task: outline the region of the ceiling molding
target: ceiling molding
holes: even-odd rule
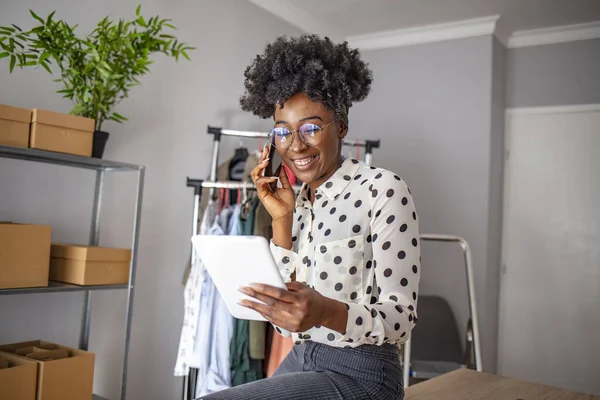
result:
[[[512,34],[508,39],[507,48],[517,48],[569,42],[589,39],[600,38],[600,21],[578,24],[561,26],[529,30],[517,31]]]
[[[284,0],[248,0],[248,1],[291,24],[306,33],[311,33],[329,37],[332,41],[339,41],[343,39],[343,35],[330,27],[328,24],[316,18],[311,14],[293,5],[292,1]]]
[[[583,104],[579,105],[551,106],[540,107],[536,107],[506,108],[506,115],[519,115],[523,114],[530,115],[542,114],[571,113],[594,112],[600,112],[600,104]]]
[[[480,36],[491,35],[495,33],[499,15],[485,17],[454,22],[429,25],[395,30],[385,31],[361,35],[350,36],[346,38],[350,46],[358,48],[362,50],[373,50],[386,48],[407,46]]]

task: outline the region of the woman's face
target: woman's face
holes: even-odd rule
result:
[[[292,144],[286,150],[277,149],[283,160],[297,178],[315,188],[327,180],[339,168],[341,159],[340,142],[345,136],[347,131],[343,124],[339,121],[330,124],[334,119],[335,115],[333,111],[319,102],[314,102],[304,93],[298,93],[287,100],[282,108],[277,104],[274,116],[275,122],[275,127],[285,127],[292,131],[297,131],[304,124],[308,123],[317,125],[323,128],[321,142],[314,146],[307,146],[300,138],[297,133],[293,134]]]

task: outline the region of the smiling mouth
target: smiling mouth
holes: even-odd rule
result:
[[[292,160],[295,166],[301,169],[304,169],[310,166],[310,165],[320,156],[316,155],[315,156],[305,157],[306,158],[296,159]]]

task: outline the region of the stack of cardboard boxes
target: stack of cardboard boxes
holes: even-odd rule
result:
[[[55,281],[85,286],[94,285],[127,284],[129,280],[129,267],[131,259],[131,250],[93,246],[62,244],[51,245],[51,226],[19,224],[7,222],[0,222],[0,289],[48,286],[49,279]]]
[[[93,395],[94,354],[88,352],[38,340],[0,346],[0,400],[91,400]]]
[[[30,110],[0,104],[0,145],[5,145],[51,151],[78,155],[90,157],[92,155],[93,135],[95,125],[93,119],[86,118],[36,109]]]
[[[67,244],[51,244],[51,226],[0,222],[0,289],[48,286],[49,279],[84,286],[93,285],[128,284],[131,250]],[[0,346],[0,400],[92,400],[94,368],[94,354],[84,351],[39,340]],[[90,157],[92,152],[94,120],[36,109],[30,110],[0,105],[0,145],[4,145],[66,153]]]
[[[131,258],[131,251],[127,249],[105,248],[94,246],[51,244],[51,226],[19,224],[7,222],[0,222],[0,289],[48,286],[49,279],[85,286],[90,285],[125,284],[129,281],[129,266]],[[94,354],[84,351],[48,342],[38,340],[0,346],[0,400],[91,400],[94,370]]]

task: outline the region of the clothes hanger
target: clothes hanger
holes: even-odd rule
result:
[[[231,163],[232,165],[238,162],[244,161],[245,162],[249,155],[248,149],[245,147],[243,141],[240,141],[239,147],[235,149],[235,150]]]
[[[229,190],[225,189],[226,188],[222,188],[220,189],[219,198],[219,209],[218,207],[219,214],[224,210],[222,209],[227,209],[229,206]]]

